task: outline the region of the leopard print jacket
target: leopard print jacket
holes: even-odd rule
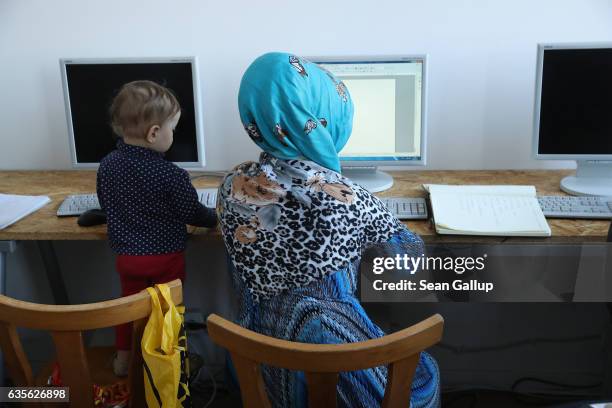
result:
[[[217,211],[225,244],[236,269],[255,302],[296,287],[302,287],[344,268],[360,259],[362,253],[368,246],[378,243],[383,243],[405,228],[387,209],[381,201],[363,188],[337,173],[310,161],[293,159],[287,160],[277,159],[266,153],[262,153],[259,162],[247,162],[237,166],[226,176],[221,185],[217,206]]]

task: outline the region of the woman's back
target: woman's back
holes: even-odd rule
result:
[[[338,154],[350,136],[353,108],[349,93],[343,83],[316,65],[288,54],[272,53],[260,57],[249,67],[242,80],[239,96],[240,117],[249,137],[264,150],[258,162],[245,163],[233,169],[220,186],[218,213],[224,240],[231,259],[231,269],[241,304],[238,324],[263,334],[292,341],[330,344],[362,341],[383,336],[383,331],[369,319],[355,295],[359,261],[366,247],[377,244],[385,245],[385,251],[420,256],[424,253],[422,240],[394,218],[379,199],[341,175]],[[340,374],[338,385],[339,405],[349,407],[369,407],[381,404],[386,383],[386,367]],[[306,407],[307,397],[303,374],[265,366],[263,374],[271,401],[277,407]],[[426,353],[422,353],[413,384],[411,407],[435,407],[439,405],[439,374],[434,360]]]
[[[285,290],[303,286],[344,268],[359,260],[366,246],[387,241],[395,234],[406,228],[393,217],[380,200],[339,174],[309,161],[276,159],[263,152],[259,163],[250,162],[238,166],[226,178],[222,184],[218,212],[227,246],[236,268],[241,270],[245,284],[256,300],[272,297]],[[265,261],[266,268],[259,267]]]

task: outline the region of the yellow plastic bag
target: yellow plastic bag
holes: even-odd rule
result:
[[[152,311],[144,330],[141,346],[143,355],[145,394],[148,408],[158,407],[169,408],[191,408],[191,403],[187,377],[188,370],[186,354],[186,337],[183,322],[184,307],[173,305],[168,285],[162,284],[156,286],[161,296],[161,301],[156,290],[152,288],[147,289],[151,296],[152,304]]]

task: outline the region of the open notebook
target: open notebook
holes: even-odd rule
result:
[[[0,230],[16,222],[22,218],[36,211],[51,201],[48,196],[34,196],[14,195],[0,194]]]
[[[427,184],[423,186],[430,194],[430,198],[436,231],[440,234],[511,236],[551,236],[551,231],[537,200],[535,187],[514,185],[505,186],[493,185],[447,185]]]

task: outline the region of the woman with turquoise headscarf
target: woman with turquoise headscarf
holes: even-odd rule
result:
[[[268,53],[256,59],[244,73],[239,92],[240,118],[249,137],[263,150],[258,162],[248,162],[235,167],[222,182],[217,210],[225,243],[231,259],[234,285],[239,293],[240,307],[238,321],[242,326],[266,335],[297,342],[325,344],[357,342],[383,336],[384,332],[370,320],[355,296],[360,259],[366,248],[379,244],[398,252],[420,256],[423,252],[423,241],[393,217],[379,199],[341,175],[338,154],[349,138],[352,130],[353,104],[347,87],[326,70],[301,58],[285,53]],[[386,367],[341,373],[338,382],[338,403],[345,407],[377,407],[382,401],[386,384]],[[270,399],[274,407],[307,407],[307,392],[303,373],[265,366],[263,374]],[[412,385],[411,408],[439,406],[439,375],[436,363],[428,353],[422,353]]]

